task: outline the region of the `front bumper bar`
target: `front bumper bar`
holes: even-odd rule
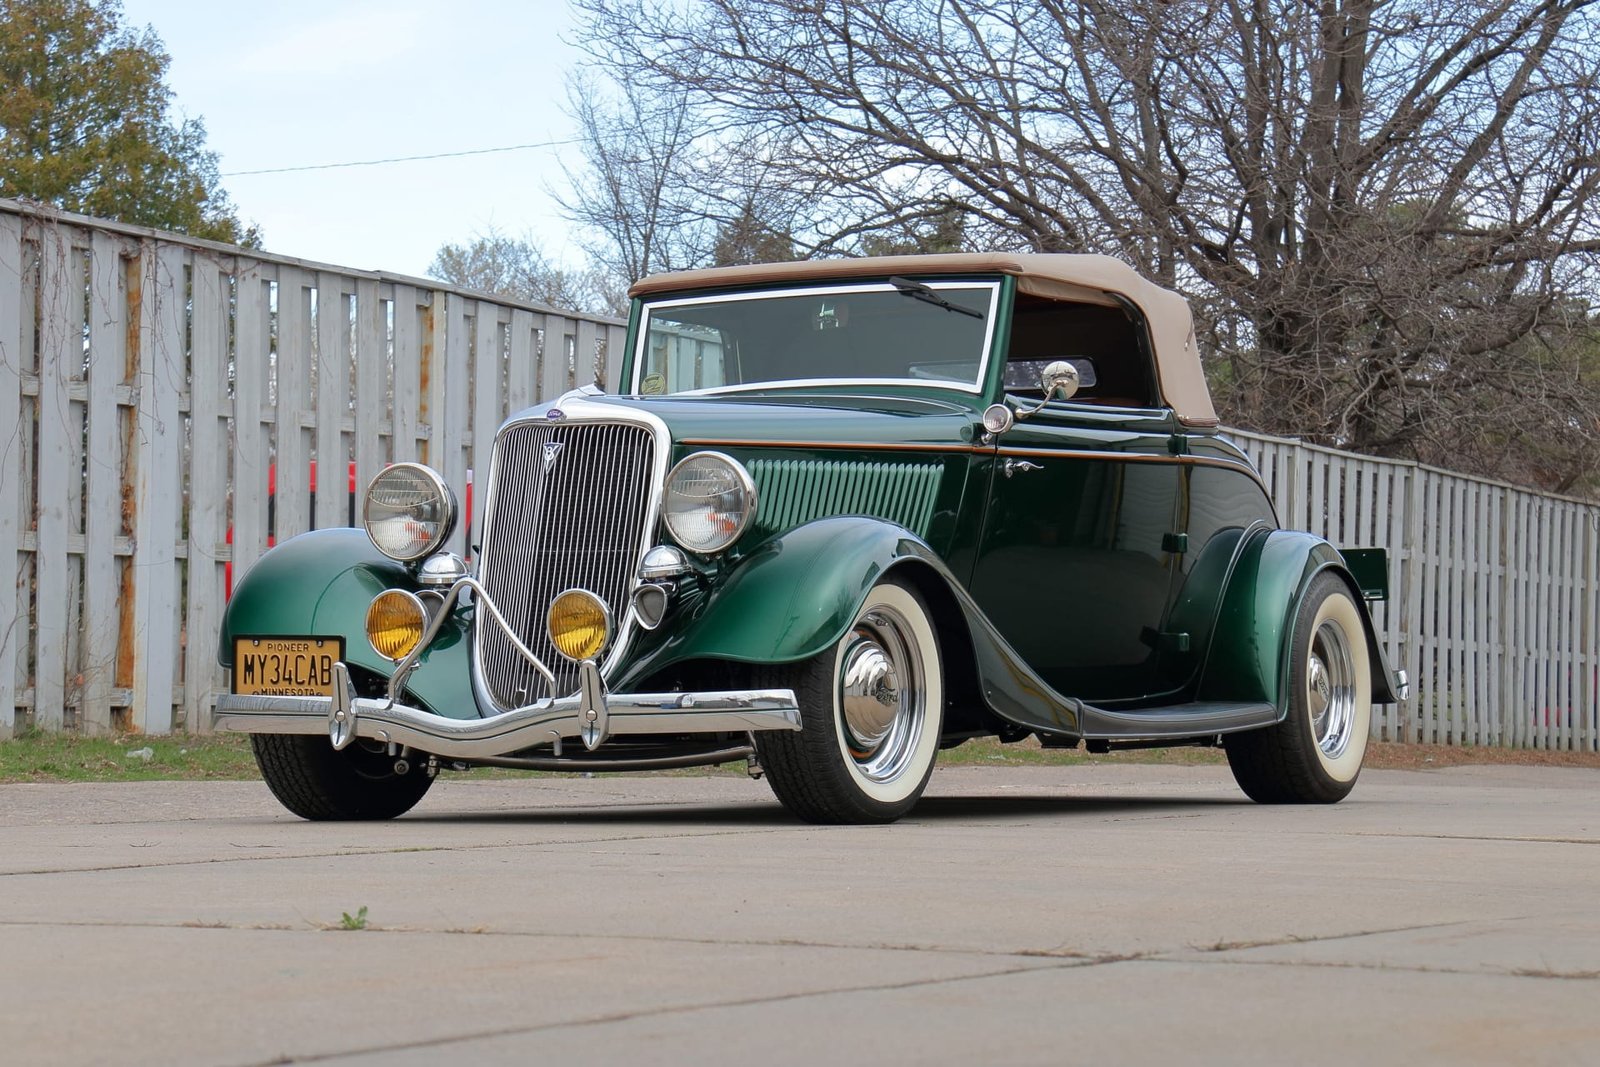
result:
[[[754,730],[801,729],[800,713],[793,690],[761,690],[694,693],[608,694],[592,661],[581,665],[579,693],[479,719],[455,719],[387,700],[357,697],[343,663],[334,665],[334,694],[327,697],[224,695],[218,698],[213,721],[216,729],[268,734],[317,734],[326,731],[337,750],[360,738],[406,746],[426,753],[457,759],[503,756],[547,744],[559,749],[561,741],[577,737],[592,751],[611,736],[713,733],[746,733]]]

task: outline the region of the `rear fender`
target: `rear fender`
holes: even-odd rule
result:
[[[1395,701],[1389,667],[1361,590],[1338,551],[1323,539],[1297,531],[1275,530],[1257,534],[1245,548],[1231,576],[1200,684],[1200,701],[1260,701],[1274,704],[1282,714],[1286,712],[1291,656],[1292,626],[1314,577],[1326,571],[1334,573],[1346,584],[1362,618],[1372,671],[1372,697],[1375,704]]]

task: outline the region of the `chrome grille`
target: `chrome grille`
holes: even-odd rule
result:
[[[654,435],[648,427],[632,423],[534,421],[507,427],[497,439],[479,569],[480,582],[520,639],[551,669],[557,679],[557,696],[567,696],[578,689],[577,666],[561,657],[548,638],[545,619],[550,601],[566,589],[583,588],[601,597],[611,610],[614,630],[622,626],[653,506]],[[549,696],[544,681],[517,652],[500,628],[480,615],[477,631],[479,676],[492,698],[504,708],[521,706]]]

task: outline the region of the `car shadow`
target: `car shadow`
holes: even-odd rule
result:
[[[682,804],[664,803],[575,805],[554,807],[520,807],[508,810],[431,812],[417,809],[402,818],[406,821],[450,824],[611,825],[645,825],[690,824],[704,826],[765,826],[810,829],[813,825],[799,821],[774,800],[742,804]],[[1255,806],[1246,798],[1180,797],[970,796],[925,798],[895,826],[1002,820],[1022,817],[1101,818],[1120,815],[1191,814],[1228,807]]]

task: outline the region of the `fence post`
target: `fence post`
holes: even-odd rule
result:
[[[134,557],[129,572],[133,634],[133,724],[140,732],[166,734],[172,729],[177,620],[176,543],[180,502],[180,446],[183,428],[179,415],[179,393],[184,386],[183,333],[183,247],[146,240],[141,244],[137,333],[138,357],[134,541]]]
[[[1577,747],[1591,751],[1600,750],[1600,695],[1597,690],[1600,679],[1600,650],[1596,646],[1596,613],[1600,608],[1597,604],[1596,575],[1596,556],[1600,548],[1597,523],[1600,516],[1592,506],[1584,517],[1582,585],[1582,598],[1580,603],[1581,653],[1579,658],[1581,678],[1579,687],[1580,705],[1577,711],[1580,732]]]
[[[191,437],[188,514],[187,599],[183,668],[185,724],[190,733],[210,730],[211,693],[219,677],[215,652],[225,600],[221,557],[227,526],[227,439],[225,383],[228,371],[229,296],[226,284],[226,266],[199,252],[193,256],[191,313],[190,390]]]
[[[29,628],[25,613],[18,613],[17,590],[17,565],[20,542],[21,485],[17,473],[23,459],[14,450],[20,440],[21,384],[19,369],[23,363],[21,218],[9,214],[0,216],[0,442],[7,442],[0,454],[0,558],[0,739],[10,738],[15,733],[16,679],[19,644],[27,639]]]
[[[1406,567],[1401,616],[1401,625],[1406,636],[1406,665],[1411,685],[1411,694],[1402,710],[1401,736],[1403,740],[1415,743],[1421,741],[1422,731],[1421,717],[1418,709],[1424,689],[1424,680],[1421,676],[1422,654],[1422,574],[1424,562],[1422,556],[1423,529],[1423,471],[1419,465],[1408,464],[1407,471],[1406,519],[1402,546]]]
[[[109,732],[119,725],[112,716],[112,689],[117,683],[116,673],[120,612],[118,602],[121,562],[116,550],[122,530],[121,411],[117,395],[127,376],[127,329],[128,295],[125,288],[121,242],[113,235],[96,231],[91,237],[90,296],[88,331],[87,403],[85,540],[83,587],[82,691],[78,726],[85,732]]]

